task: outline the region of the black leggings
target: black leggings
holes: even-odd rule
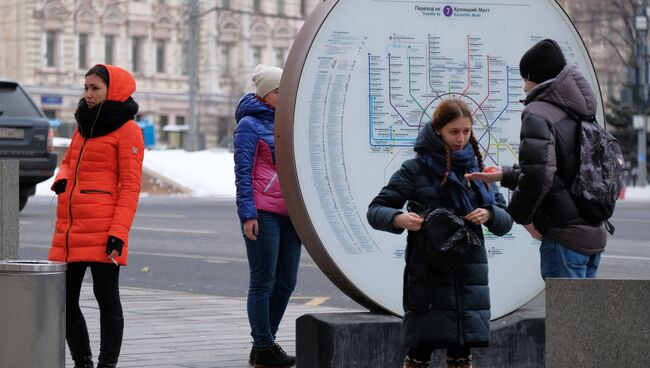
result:
[[[106,364],[116,364],[120,353],[124,325],[122,308],[119,293],[119,271],[120,267],[113,264],[80,262],[68,264],[66,274],[66,338],[74,362],[89,362],[92,357],[86,324],[85,320],[79,305],[79,297],[86,268],[90,267],[92,273],[94,294],[100,308],[100,320],[101,334],[99,362]]]
[[[120,267],[110,263],[93,263],[80,262],[76,263],[68,263],[66,274],[66,305],[68,317],[77,318],[81,317],[82,313],[79,304],[80,293],[83,280],[87,267],[90,267],[93,280],[93,288],[94,294],[99,306],[101,316],[113,316],[122,318],[123,314],[119,292],[119,273]]]
[[[407,355],[409,358],[424,362],[427,362],[431,360],[431,356],[434,349],[431,345],[424,344],[417,347],[411,348],[408,349]],[[469,357],[471,353],[470,348],[466,347],[456,346],[448,346],[447,349],[447,357],[456,359],[459,358],[465,358]]]

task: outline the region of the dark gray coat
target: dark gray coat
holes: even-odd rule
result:
[[[522,114],[522,123],[520,135],[519,164],[514,167],[504,167],[502,185],[513,190],[508,209],[516,223],[527,224],[532,222],[544,237],[555,241],[583,254],[592,254],[602,251],[606,243],[606,231],[603,225],[591,226],[582,219],[569,191],[568,187],[577,173],[579,161],[579,147],[577,139],[577,123],[564,112],[569,111],[578,116],[595,116],[597,111],[597,101],[592,89],[587,81],[575,65],[569,65],[554,79],[537,86],[530,92],[524,102],[526,106]]]
[[[485,248],[476,253],[459,273],[453,275],[441,273],[427,267],[423,250],[416,246],[410,231],[407,240],[403,289],[403,306],[405,311],[402,329],[402,344],[410,348],[416,346],[421,342],[429,343],[436,347],[442,348],[450,345],[485,346],[489,343],[490,327],[490,309],[487,256]],[[367,219],[373,228],[399,234],[404,230],[393,227],[393,217],[399,214],[407,201],[414,201],[432,208],[445,207],[445,199],[441,197],[440,177],[433,183],[415,159],[406,160],[368,207]],[[497,235],[503,235],[512,228],[512,217],[504,210],[505,202],[502,195],[495,191],[497,205],[489,205],[484,207],[490,209],[494,217],[486,225],[491,232]],[[431,149],[433,129],[428,123],[420,133],[415,145],[416,152],[422,153]],[[477,207],[483,207],[477,201],[480,196],[474,194],[470,196]],[[473,229],[483,240],[482,228],[476,225]]]

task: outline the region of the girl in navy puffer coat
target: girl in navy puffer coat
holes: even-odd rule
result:
[[[511,229],[513,220],[505,210],[505,200],[496,188],[464,179],[465,173],[483,171],[482,153],[472,130],[473,118],[471,111],[462,100],[450,98],[439,103],[430,122],[421,129],[414,147],[417,157],[406,161],[369,205],[367,216],[370,225],[375,229],[396,233],[408,230],[403,289],[404,317],[402,327],[402,342],[408,349],[403,368],[429,368],[433,349],[447,349],[447,368],[472,368],[471,348],[488,346],[490,331],[490,307],[487,254],[484,246],[475,252],[463,267],[456,273],[447,273],[428,264],[426,251],[415,235],[422,227],[423,219],[418,213],[401,211],[406,202],[416,202],[428,208],[447,208],[464,218],[468,227],[484,242],[482,225],[495,235],[503,235]]]
[[[256,86],[256,93],[245,94],[239,102],[236,111],[237,126],[234,132],[234,153],[237,195],[236,200],[249,262],[250,274],[247,308],[253,344],[249,360],[250,365],[269,367],[290,367],[295,365],[295,357],[289,356],[275,342],[275,337],[290,296],[295,287],[301,248],[301,242],[288,215],[277,175],[274,138],[274,120],[281,69],[259,65],[252,76]]]

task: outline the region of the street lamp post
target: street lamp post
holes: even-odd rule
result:
[[[189,17],[188,22],[188,44],[187,67],[189,87],[189,106],[188,110],[189,118],[189,127],[184,146],[187,151],[196,151],[199,147],[199,142],[201,135],[198,122],[198,53],[199,18],[213,11],[220,10],[226,10],[233,14],[241,14],[243,27],[244,31],[243,46],[244,53],[243,57],[246,70],[250,69],[250,58],[248,54],[250,51],[250,36],[249,32],[250,18],[252,14],[262,17],[280,18],[286,20],[296,20],[305,21],[305,16],[296,17],[279,14],[271,14],[258,12],[252,9],[252,4],[247,5],[247,0],[241,0],[242,9],[237,9],[225,8],[221,6],[215,6],[209,9],[199,13],[199,0],[186,0],[188,4]]]
[[[198,140],[199,136],[197,103],[198,85],[197,69],[198,67],[198,54],[197,50],[198,46],[198,15],[199,5],[198,0],[189,0],[189,4],[188,38],[189,38],[187,59],[188,65],[189,93],[189,127],[187,139],[185,143],[185,149],[188,151],[196,151],[198,148]]]
[[[646,186],[647,169],[646,168],[646,151],[647,117],[646,112],[648,96],[648,75],[647,42],[648,21],[647,10],[647,0],[637,0],[640,10],[635,19],[635,25],[637,42],[636,47],[636,72],[636,93],[637,113],[642,115],[642,124],[636,124],[638,142],[637,147],[638,176],[637,185],[642,187]]]

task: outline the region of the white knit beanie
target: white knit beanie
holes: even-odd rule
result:
[[[268,93],[278,88],[279,88],[281,78],[283,70],[281,68],[268,66],[260,64],[255,67],[252,77],[252,81],[255,83],[256,89],[256,94],[261,97],[265,97]]]

